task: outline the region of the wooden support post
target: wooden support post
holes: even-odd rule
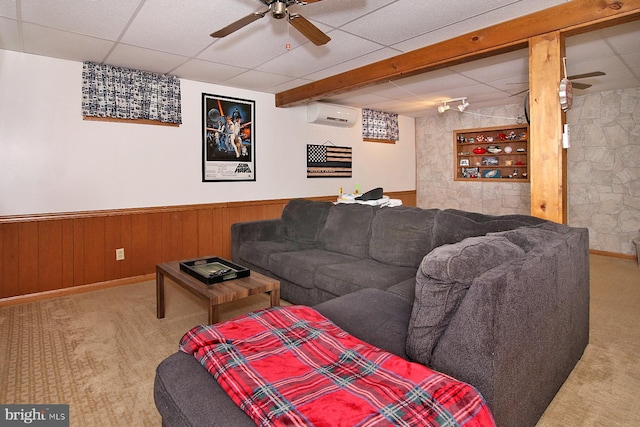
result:
[[[567,223],[567,184],[566,150],[562,148],[562,134],[565,118],[560,106],[558,91],[560,80],[564,77],[563,73],[564,39],[558,31],[530,38],[529,42],[530,122],[530,153],[531,215],[561,223]]]

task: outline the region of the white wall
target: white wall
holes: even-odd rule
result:
[[[400,141],[396,144],[364,143],[360,137],[361,123],[346,129],[306,124],[306,107],[275,108],[274,95],[185,80],[181,80],[183,124],[177,128],[160,126],[83,121],[81,114],[81,63],[0,50],[0,215],[13,215],[160,206],[327,195],[337,194],[339,186],[351,193],[358,183],[363,191],[380,186],[387,191],[415,190],[415,122],[413,118],[400,117]],[[256,182],[202,182],[201,93],[207,93],[256,100]],[[353,150],[353,178],[306,178],[306,144],[323,144],[328,141],[340,146],[351,146]]]

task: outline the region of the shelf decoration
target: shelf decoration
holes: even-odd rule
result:
[[[510,125],[485,128],[459,130],[453,131],[454,151],[454,181],[507,181],[528,182],[529,146],[527,125]]]
[[[362,137],[364,141],[375,142],[395,143],[399,138],[399,134],[398,115],[393,113],[389,113],[366,109],[362,109]]]

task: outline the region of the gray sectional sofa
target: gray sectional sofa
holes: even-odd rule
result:
[[[588,342],[589,320],[589,267],[587,230],[559,224],[524,215],[491,216],[451,209],[423,209],[412,207],[381,208],[356,204],[342,205],[298,199],[290,202],[279,219],[233,224],[232,229],[232,261],[281,280],[281,297],[295,304],[311,305],[343,329],[361,339],[393,353],[474,385],[483,394],[499,426],[534,426],[581,356]],[[191,356],[178,352],[164,360],[157,368],[154,397],[164,425],[253,425],[250,419],[232,403],[212,377]]]

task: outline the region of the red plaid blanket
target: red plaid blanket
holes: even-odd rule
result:
[[[185,334],[179,344],[183,352],[194,355],[215,378],[236,404],[248,414],[257,425],[318,426],[495,426],[492,416],[483,398],[472,386],[374,347],[348,334],[313,309],[304,306],[272,307],[219,324],[197,326]]]

